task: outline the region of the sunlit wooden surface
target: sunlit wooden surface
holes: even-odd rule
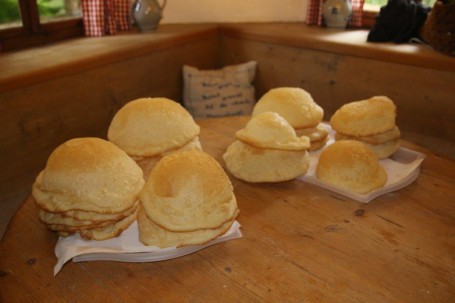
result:
[[[0,245],[0,302],[381,302],[453,302],[455,295],[455,162],[429,154],[421,166],[421,174],[413,184],[399,191],[382,196],[367,205],[337,196],[328,191],[297,180],[274,184],[249,184],[232,178],[241,214],[238,220],[242,224],[243,238],[219,244],[182,258],[154,263],[88,262],[82,263],[68,262],[57,276],[53,277],[53,268],[56,262],[54,252],[57,236],[46,229],[38,220],[36,207],[31,197],[25,201],[14,217]],[[198,121],[202,128],[201,139],[204,149],[222,163],[221,155],[234,139],[234,133],[246,123],[246,116]],[[403,143],[408,147],[420,149],[414,145]]]

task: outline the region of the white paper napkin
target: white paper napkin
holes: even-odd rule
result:
[[[387,173],[388,179],[386,185],[383,187],[366,194],[358,194],[342,189],[321,181],[316,177],[315,173],[319,157],[323,149],[310,152],[310,165],[306,174],[297,178],[306,182],[311,183],[339,194],[364,203],[368,203],[379,196],[400,189],[409,185],[418,177],[420,170],[420,165],[426,156],[419,152],[411,150],[406,148],[400,147],[395,153],[388,158],[379,161]],[[326,145],[326,147],[333,143],[334,133],[329,124],[325,124],[329,131],[330,138]]]
[[[180,247],[160,248],[153,246],[146,246],[139,241],[137,222],[135,221],[118,237],[102,241],[90,240],[83,240],[77,233],[67,237],[60,237],[55,248],[55,253],[58,259],[57,263],[54,268],[54,277],[59,272],[67,261],[73,259],[73,262],[107,260],[111,261],[132,262],[151,262],[165,260],[180,257],[195,252],[212,245],[222,242],[243,237],[240,230],[241,224],[236,220],[226,233],[211,241],[203,245],[192,245]]]

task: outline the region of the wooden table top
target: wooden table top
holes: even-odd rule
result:
[[[74,263],[69,261],[57,276],[53,277],[53,268],[57,260],[53,251],[58,237],[39,222],[36,207],[32,198],[26,200],[14,216],[0,245],[0,302],[189,302],[451,302],[455,300],[455,162],[429,153],[421,166],[421,173],[415,182],[403,189],[380,197],[367,204],[341,197],[319,187],[297,180],[273,184],[250,184],[231,177],[241,213],[238,219],[242,226],[243,238],[221,243],[183,257],[166,261],[145,263],[126,263],[106,261]],[[248,117],[232,117],[197,121],[202,128],[200,137],[204,150],[224,164],[221,157],[229,144],[233,142],[235,131],[243,127]],[[419,148],[405,142],[406,147]]]

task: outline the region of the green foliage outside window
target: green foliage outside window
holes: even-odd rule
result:
[[[0,0],[0,24],[4,23],[13,22],[20,20],[20,14],[17,0]]]
[[[64,0],[37,0],[38,8],[41,17],[42,16],[47,17],[51,17],[58,16],[66,14],[64,2]]]
[[[66,14],[65,4],[65,0],[37,0],[38,9],[41,17],[54,17],[61,16]],[[0,0],[0,24],[2,24],[16,21],[21,20],[19,5],[19,0]]]

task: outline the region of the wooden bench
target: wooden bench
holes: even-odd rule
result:
[[[423,46],[409,45],[373,44],[365,42],[367,32],[363,30],[337,31],[306,26],[300,23],[269,23],[265,24],[214,24],[162,25],[156,32],[147,34],[131,33],[99,38],[84,38],[28,50],[0,55],[0,151],[1,155],[0,198],[4,201],[17,192],[29,191],[36,174],[44,167],[46,159],[54,148],[70,138],[88,136],[105,137],[111,118],[122,105],[136,97],[163,96],[182,101],[182,64],[188,64],[207,69],[253,60],[259,61],[255,82],[258,97],[272,87],[283,86],[297,86],[305,88],[325,110],[327,119],[343,103],[382,94],[391,97],[398,105],[398,124],[407,138],[432,149],[439,146],[453,146],[455,135],[455,108],[452,101],[455,94],[455,60]]]

